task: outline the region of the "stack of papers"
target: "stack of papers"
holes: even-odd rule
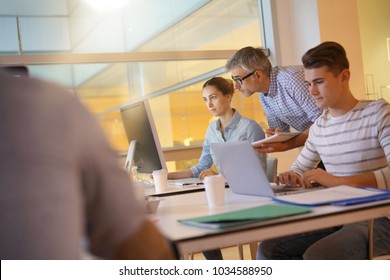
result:
[[[214,215],[204,216],[195,218],[178,220],[180,223],[202,227],[211,228],[223,228],[257,222],[265,220],[288,216],[296,215],[311,212],[311,209],[306,207],[289,205],[278,205],[269,204],[261,206],[235,211],[218,214]]]
[[[368,188],[363,188],[353,187],[345,185],[341,185],[341,186],[325,188],[313,191],[274,197],[275,201],[297,205],[308,206],[317,206],[329,204],[334,205],[350,205],[375,201],[379,200],[390,199],[390,191],[370,187]]]

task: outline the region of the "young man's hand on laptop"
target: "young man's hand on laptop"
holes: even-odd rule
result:
[[[296,187],[304,186],[306,188],[310,188],[322,186],[327,186],[335,176],[332,175],[320,168],[307,171],[304,173],[303,177],[298,173],[291,171],[280,173],[276,176],[275,181],[278,185],[283,184],[287,186]],[[328,184],[324,183],[328,181]]]
[[[277,185],[281,185],[280,184],[292,187],[297,187],[304,186],[304,181],[301,175],[295,172],[291,171],[286,171],[288,172],[279,173],[275,178],[275,182]]]

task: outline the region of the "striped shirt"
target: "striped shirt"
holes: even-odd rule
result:
[[[322,160],[327,171],[336,176],[350,176],[370,172],[374,172],[378,187],[384,189],[390,189],[390,170],[389,166],[390,152],[390,104],[383,99],[373,101],[360,101],[350,112],[338,117],[332,117],[328,110],[324,110],[322,116],[318,118],[310,129],[310,133],[305,145],[297,159],[292,166],[291,170],[301,174],[308,170],[315,168],[318,162]]]
[[[321,114],[322,110],[317,107],[313,99],[310,95],[307,87],[304,82],[304,71],[303,66],[295,66],[279,67],[277,66],[272,69],[270,76],[270,87],[268,93],[259,93],[259,98],[268,120],[268,124],[270,128],[282,128],[283,131],[288,132],[291,127],[298,131],[303,131],[309,128]]]

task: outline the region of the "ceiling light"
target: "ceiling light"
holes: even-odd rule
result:
[[[102,11],[113,10],[122,8],[127,4],[128,0],[84,0],[86,3],[97,10]]]

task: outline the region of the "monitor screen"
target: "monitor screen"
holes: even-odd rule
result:
[[[12,76],[17,78],[21,77],[25,77],[29,76],[28,69],[26,66],[22,65],[18,66],[17,65],[13,66],[0,66],[0,69],[4,70],[6,72]]]
[[[147,100],[121,107],[121,115],[129,144],[129,150],[126,162],[127,165],[131,164],[131,157],[134,165],[137,166],[137,172],[144,173],[151,173],[153,170],[166,169],[166,166],[155,126],[149,104]],[[135,148],[133,150],[130,143],[134,140],[136,140]],[[131,166],[126,168],[128,171]]]

